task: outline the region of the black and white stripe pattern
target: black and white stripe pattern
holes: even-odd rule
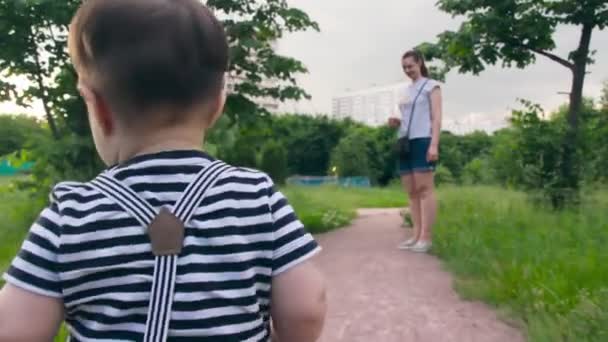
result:
[[[232,169],[221,175],[194,209],[185,229],[184,249],[173,265],[169,262],[161,266],[169,270],[176,268],[175,293],[169,327],[167,341],[268,341],[269,306],[272,277],[285,271],[317,252],[319,248],[311,236],[307,234],[283,195],[273,189],[273,184],[266,175],[252,170]],[[90,184],[65,183],[57,186],[52,194],[53,202],[39,217],[5,277],[8,282],[38,294],[63,298],[67,311],[67,321],[73,341],[142,341],[146,332],[146,321],[154,276],[161,276],[167,272],[154,273],[155,260],[143,224]],[[110,169],[115,178],[125,184],[157,211],[164,206],[173,207],[201,170],[213,162],[208,156],[196,151],[174,151],[139,157],[124,165]]]
[[[144,336],[144,342],[164,342],[167,338],[171,311],[172,307],[175,284],[177,260],[178,255],[167,255],[163,256],[156,256],[151,295],[146,326],[146,332]],[[149,227],[156,214],[150,215],[156,211],[150,205],[127,186],[114,179],[111,172],[106,172],[92,181],[91,185],[111,199],[139,221],[144,228]],[[195,208],[202,200],[207,190],[214,185],[220,175],[230,167],[219,161],[215,161],[200,171],[186,189],[173,208],[172,213],[181,221],[185,223],[190,219]]]

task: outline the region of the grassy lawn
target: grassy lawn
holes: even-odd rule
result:
[[[12,182],[13,181],[22,178],[21,176],[0,176],[0,187],[6,186]]]
[[[281,189],[296,211],[300,219],[311,233],[320,233],[346,225],[355,217],[357,208],[382,208],[405,207],[407,200],[403,192],[399,187],[375,188],[352,188],[328,187],[297,187],[292,186]]]
[[[34,218],[33,214],[28,208],[28,197],[25,193],[12,190],[11,184],[13,180],[17,180],[19,177],[0,177],[0,274],[2,274],[19,248],[24,238],[29,226]],[[0,278],[0,285],[3,283]]]
[[[508,318],[515,319],[527,332],[530,341],[608,341],[608,212],[608,191],[600,191],[588,197],[586,203],[576,211],[555,212],[532,207],[523,194],[496,188],[453,188],[441,190],[440,216],[437,228],[434,251],[443,259],[447,266],[457,277],[456,287],[464,297],[482,300],[498,307]]]

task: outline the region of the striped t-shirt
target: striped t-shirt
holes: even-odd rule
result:
[[[214,187],[209,190],[185,228],[184,247],[179,257],[173,307],[169,329],[169,341],[267,341],[269,337],[269,309],[272,278],[305,260],[320,250],[312,236],[308,234],[283,195],[276,190],[268,175],[252,170],[235,168],[224,173]],[[114,202],[86,183],[61,183],[51,192],[51,205],[42,212],[4,278],[9,283],[38,294],[63,299],[71,341],[141,341],[144,335],[152,282],[154,259],[147,233],[137,220],[125,212]],[[158,210],[164,206],[171,206],[179,199],[186,187],[201,170],[214,160],[200,151],[172,151],[136,157],[130,161],[110,169],[115,178],[127,185]]]

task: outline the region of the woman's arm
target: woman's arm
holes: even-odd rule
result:
[[[441,131],[442,115],[442,96],[440,87],[435,87],[431,92],[430,98],[431,102],[431,118],[432,134],[431,143],[429,149],[427,153],[427,160],[430,162],[436,162],[439,158],[439,147]]]
[[[441,132],[442,120],[442,95],[440,87],[435,87],[432,91],[430,96],[431,100],[431,116],[432,132],[432,136],[431,145],[437,147],[439,146]]]

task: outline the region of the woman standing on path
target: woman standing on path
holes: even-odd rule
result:
[[[435,164],[438,159],[438,155],[442,116],[442,99],[440,83],[429,78],[429,74],[422,55],[416,51],[408,51],[403,56],[401,61],[404,72],[413,82],[406,88],[399,103],[400,118],[390,118],[389,123],[392,127],[399,128],[399,170],[403,185],[409,196],[410,202],[410,209],[414,227],[414,234],[412,238],[400,244],[398,248],[424,253],[431,248],[432,230],[437,212],[437,203],[434,190],[434,178]]]

